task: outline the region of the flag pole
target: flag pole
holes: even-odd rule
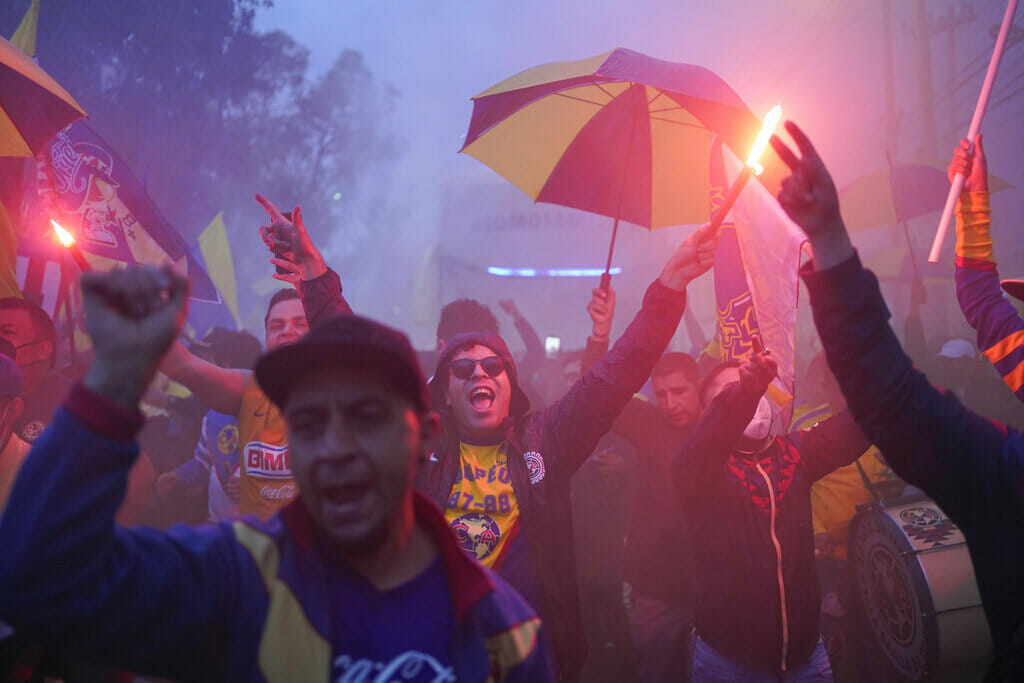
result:
[[[985,79],[976,105],[967,136],[972,148],[978,135],[1005,46],[1017,4],[1017,0],[1009,0],[1007,5],[1002,23],[989,64]],[[963,188],[966,178],[962,173],[957,173],[954,178],[938,225],[928,259],[928,263],[937,263],[941,252],[956,203]]]

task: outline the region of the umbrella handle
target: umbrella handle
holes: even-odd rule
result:
[[[608,292],[610,288],[611,276],[609,272],[605,272],[601,274],[600,283],[600,289],[604,291],[604,292]]]

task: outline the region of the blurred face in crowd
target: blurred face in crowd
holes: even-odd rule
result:
[[[278,302],[272,306],[268,313],[265,329],[265,345],[268,351],[296,342],[302,336],[307,332],[309,328],[304,309],[300,299],[287,299]]]
[[[15,361],[25,376],[26,392],[30,392],[42,377],[49,373],[51,359],[55,350],[52,341],[41,339],[30,314],[27,310],[13,309],[0,309],[0,336],[10,342],[16,349]]]
[[[510,379],[503,363],[492,349],[480,344],[455,353],[449,365],[449,375],[446,402],[452,408],[459,430],[470,436],[489,438],[499,434],[502,422],[509,416],[512,391]]]
[[[373,551],[399,528],[403,520],[411,524],[411,493],[416,464],[433,445],[439,423],[435,413],[419,413],[414,404],[375,369],[361,367],[329,368],[301,377],[290,392],[284,412],[288,426],[290,465],[301,493],[301,499],[326,540],[342,552],[355,553]]]
[[[651,378],[657,404],[663,416],[675,427],[687,427],[695,422],[700,412],[700,403],[698,387],[697,383],[691,380],[685,372],[678,371]]]

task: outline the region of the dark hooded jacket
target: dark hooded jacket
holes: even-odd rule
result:
[[[853,255],[844,262],[819,272],[806,264],[801,273],[808,290],[815,321],[829,365],[858,424],[884,454],[894,471],[908,482],[923,489],[959,527],[965,536],[992,637],[995,661],[986,681],[1024,681],[1024,582],[1020,581],[1024,558],[1024,433],[967,410],[954,395],[934,388],[903,351],[888,322],[889,313],[874,275]]]
[[[505,360],[513,393],[509,416],[503,425],[509,446],[508,459],[510,473],[520,512],[520,522],[539,583],[542,604],[533,605],[543,619],[562,680],[577,680],[586,654],[576,583],[569,479],[587,458],[634,393],[640,388],[676,330],[685,306],[685,292],[677,292],[656,281],[647,289],[640,312],[604,359],[582,376],[566,395],[544,410],[529,414],[529,403],[519,386],[513,361],[504,342],[494,334],[462,335],[450,341],[438,363],[431,388],[447,385],[448,364],[459,349],[475,342],[488,347]],[[459,439],[449,415],[443,422],[439,449],[420,469],[416,486],[443,509],[447,503],[460,468]],[[320,282],[300,290],[311,325],[330,312],[329,302],[337,298],[337,290]]]
[[[721,655],[753,669],[780,674],[807,661],[818,643],[820,599],[815,567],[810,492],[811,484],[830,472],[857,459],[870,444],[847,413],[841,413],[806,430],[776,437],[755,459],[737,449],[737,441],[753,415],[762,394],[751,392],[738,382],[728,386],[717,395],[678,452],[672,466],[675,485],[680,497],[685,534],[692,544],[695,573],[695,625],[700,638]]]

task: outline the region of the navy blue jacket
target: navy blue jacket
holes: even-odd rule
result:
[[[829,364],[860,427],[881,450],[895,472],[930,495],[965,534],[992,637],[998,674],[1008,680],[1024,680],[1024,527],[1024,435],[965,409],[954,395],[935,389],[923,374],[915,370],[887,322],[890,316],[874,276],[855,256],[840,265],[818,272],[805,265],[802,275],[809,292],[815,321]]]

